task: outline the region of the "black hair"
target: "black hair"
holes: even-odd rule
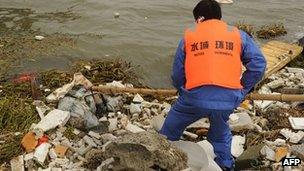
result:
[[[213,0],[201,0],[195,7],[193,10],[193,15],[195,19],[196,20],[200,18],[200,17],[204,17],[204,20],[213,19],[219,19],[219,21],[222,17],[222,14],[220,5],[217,1]]]

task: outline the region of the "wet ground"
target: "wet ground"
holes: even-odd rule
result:
[[[10,47],[18,52],[15,59],[15,51],[10,51],[13,55],[4,56],[1,52],[1,61],[13,57],[8,63],[13,66],[7,72],[16,73],[23,71],[39,70],[56,68],[65,70],[71,62],[81,59],[102,58],[112,59],[120,57],[142,67],[138,70],[149,85],[153,87],[170,87],[170,75],[171,65],[176,46],[183,34],[183,30],[193,24],[192,9],[197,2],[184,0],[177,1],[169,0],[165,1],[157,0],[150,1],[146,0],[139,1],[133,0],[100,1],[96,0],[67,0],[63,1],[57,0],[50,1],[44,0],[0,0],[0,33],[1,39],[0,48],[7,48],[7,38],[13,37],[17,45],[26,45],[26,43],[18,40],[26,40],[33,42],[31,38],[39,34],[47,38],[33,48],[29,46],[15,46],[11,42]],[[253,25],[258,28],[264,24],[282,22],[287,29],[288,34],[276,39],[293,42],[304,36],[304,0],[271,0],[267,1],[259,0],[254,1],[246,0],[236,0],[233,5],[223,5],[224,20],[232,24],[242,20]],[[113,17],[116,12],[120,14],[119,18]],[[54,34],[62,38],[54,40]]]

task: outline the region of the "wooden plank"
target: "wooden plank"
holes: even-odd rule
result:
[[[295,44],[291,44],[283,42],[277,41],[271,41],[263,45],[261,49],[267,61],[267,65],[266,72],[264,76],[264,79],[275,73],[281,69],[291,61],[300,55],[303,49],[303,47],[301,47]]]

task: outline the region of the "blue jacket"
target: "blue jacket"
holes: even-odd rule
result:
[[[176,108],[183,108],[183,106],[199,106],[208,109],[226,110],[230,110],[238,107],[240,103],[249,92],[262,78],[264,74],[266,66],[266,61],[262,53],[259,48],[251,37],[246,33],[240,30],[242,42],[242,50],[241,59],[243,64],[246,68],[246,70],[243,74],[241,80],[241,84],[243,85],[243,89],[239,90],[225,88],[217,86],[203,86],[196,88],[192,89],[189,91],[184,88],[185,82],[186,81],[185,76],[184,63],[186,55],[184,49],[184,40],[181,40],[177,49],[173,65],[172,77],[173,85],[179,92],[180,96],[176,104]]]

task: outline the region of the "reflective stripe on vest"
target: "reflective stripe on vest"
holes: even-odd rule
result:
[[[185,35],[185,47],[186,57],[185,61],[186,89],[190,89],[204,85],[215,85],[227,88],[236,89],[241,89],[242,87],[240,82],[242,70],[241,66],[241,36],[239,31],[237,28],[229,26],[224,22],[220,20],[208,20],[196,25],[195,31],[186,30]]]

